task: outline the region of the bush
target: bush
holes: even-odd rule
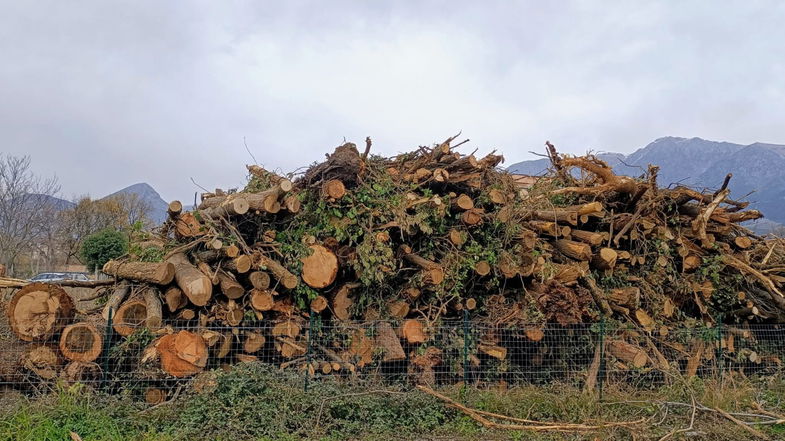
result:
[[[128,241],[124,234],[119,231],[111,229],[106,229],[93,234],[87,237],[83,242],[80,254],[83,261],[90,271],[100,268],[108,261],[128,253]]]

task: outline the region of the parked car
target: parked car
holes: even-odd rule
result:
[[[55,283],[61,281],[71,280],[78,281],[90,281],[89,277],[84,273],[72,272],[49,272],[45,273],[40,273],[34,277],[29,280],[33,282]]]

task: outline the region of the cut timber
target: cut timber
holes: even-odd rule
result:
[[[529,221],[529,226],[542,234],[545,234],[554,237],[564,237],[569,236],[572,230],[569,226],[561,226],[554,222],[538,221]]]
[[[57,377],[60,361],[56,350],[47,345],[34,345],[27,348],[22,356],[22,366],[45,380],[51,380]]]
[[[607,235],[603,233],[594,232],[581,230],[571,230],[571,238],[574,240],[580,241],[588,244],[592,246],[597,246],[603,243],[607,239]]]
[[[627,307],[633,309],[637,309],[640,303],[640,298],[641,296],[639,287],[631,286],[629,287],[617,288],[610,291],[608,295],[607,300],[615,305]]]
[[[739,236],[734,239],[734,243],[738,248],[743,249],[747,249],[751,247],[753,243],[751,239],[747,236]]]
[[[16,291],[8,305],[7,314],[12,330],[17,337],[24,341],[45,341],[61,330],[74,316],[74,305],[72,300],[64,290],[58,286],[42,283],[31,283]]]
[[[258,289],[265,290],[269,288],[271,283],[270,276],[266,272],[260,271],[255,271],[248,274],[248,280],[253,288]]]
[[[461,246],[466,240],[465,234],[455,229],[451,229],[448,234],[449,239],[452,244],[456,246]]]
[[[354,302],[352,297],[350,296],[352,288],[359,286],[359,284],[346,284],[341,287],[334,296],[332,303],[333,314],[338,320],[342,320],[344,321],[349,320],[350,316],[349,310],[352,306]]]
[[[584,261],[589,261],[592,257],[592,251],[590,245],[583,243],[565,239],[561,239],[554,242],[555,247],[563,254],[574,259]]]
[[[376,327],[376,336],[375,340],[376,346],[383,350],[383,356],[382,360],[385,362],[406,360],[406,355],[398,338],[389,322],[379,322]]]
[[[60,379],[65,382],[66,385],[72,385],[78,383],[86,384],[97,383],[102,378],[102,371],[99,365],[93,362],[84,363],[82,362],[70,362],[65,366],[60,374]]]
[[[217,275],[217,271],[204,262],[197,262],[196,267],[211,281],[212,285],[219,285],[220,281]]]
[[[326,309],[328,305],[328,300],[323,296],[319,295],[313,299],[310,304],[310,309],[317,314],[320,313]]]
[[[627,363],[631,363],[636,368],[643,368],[648,363],[648,357],[642,348],[620,340],[612,340],[607,342],[607,349],[610,354],[617,359]]]
[[[332,201],[337,200],[343,197],[346,193],[346,189],[342,181],[336,179],[332,179],[323,183],[321,188],[323,197],[327,199]]]
[[[475,226],[481,224],[483,219],[484,210],[477,208],[473,208],[462,212],[461,219],[464,224],[468,226]]]
[[[168,262],[174,265],[175,277],[177,284],[191,303],[197,306],[205,306],[212,297],[212,281],[194,266],[183,253],[176,253],[169,258]]]
[[[286,192],[281,188],[277,186],[259,193],[248,194],[246,198],[248,200],[250,209],[257,212],[264,212],[272,214],[278,213],[281,209],[280,197]]]
[[[249,202],[244,193],[238,193],[227,196],[220,204],[214,207],[202,210],[201,212],[208,217],[215,218],[228,216],[243,215],[249,211]]]
[[[154,405],[162,403],[166,398],[166,392],[162,389],[153,387],[149,387],[145,389],[144,396],[145,401],[147,404]]]
[[[683,258],[683,271],[688,272],[694,271],[701,266],[702,260],[700,256],[694,254],[690,254]]]
[[[453,199],[451,203],[453,207],[464,211],[469,210],[474,208],[474,202],[471,197],[465,194],[457,195],[457,198]]]
[[[502,360],[506,358],[507,353],[507,349],[504,347],[496,345],[483,344],[479,344],[478,349],[483,353],[497,359]]]
[[[169,312],[174,312],[181,308],[185,307],[187,304],[187,299],[179,288],[175,286],[171,286],[173,287],[168,288],[164,295],[164,298]]]
[[[507,195],[502,191],[498,189],[491,189],[488,193],[489,200],[494,204],[499,205],[507,204],[508,200]]]
[[[444,271],[441,265],[411,252],[411,249],[407,246],[402,246],[403,256],[405,260],[418,266],[423,269],[423,282],[433,285],[437,285],[442,283],[444,279]]]
[[[175,268],[171,263],[165,262],[161,263],[145,262],[122,262],[114,260],[109,260],[103,267],[102,271],[106,274],[117,278],[151,283],[159,285],[166,285],[172,282],[175,275]]]
[[[240,249],[234,244],[230,244],[232,245],[227,246],[222,249],[223,254],[227,256],[227,257],[234,258],[238,257],[240,253]]]
[[[232,271],[239,274],[243,274],[248,272],[252,266],[252,260],[249,256],[245,255],[242,255],[235,257],[231,260],[224,263],[223,267],[228,270]]]
[[[303,281],[312,288],[320,289],[328,286],[333,283],[337,275],[338,269],[338,260],[334,253],[322,245],[310,245],[311,254],[303,259],[302,276]]]
[[[397,319],[401,319],[405,318],[408,314],[410,310],[410,306],[408,302],[401,300],[393,300],[389,301],[387,305],[390,316]]]
[[[184,377],[192,375],[202,371],[206,365],[208,357],[208,350],[204,340],[200,335],[184,330],[174,334],[169,334],[162,337],[156,342],[156,348],[160,356],[161,362],[161,368],[167,373],[175,377]]]
[[[614,268],[618,257],[617,253],[614,249],[610,248],[601,248],[596,255],[592,258],[592,266],[598,269],[603,270],[609,270]]]
[[[276,261],[265,256],[261,256],[259,261],[260,266],[270,271],[274,277],[278,280],[281,285],[288,289],[294,289],[299,283],[299,279]]]
[[[299,198],[295,195],[291,195],[284,198],[283,204],[287,211],[291,213],[298,213],[301,209],[301,202]]]
[[[403,337],[410,344],[418,344],[423,343],[427,340],[422,323],[419,321],[414,319],[410,319],[404,321],[401,328],[401,333]]]
[[[169,216],[174,218],[180,215],[182,211],[183,207],[182,203],[178,200],[174,200],[168,204],[168,206],[167,211]]]
[[[66,359],[79,362],[92,362],[98,358],[103,348],[103,339],[101,335],[94,326],[88,323],[81,322],[69,325],[62,332],[60,339],[59,345],[61,352]]]
[[[178,215],[174,222],[174,228],[175,236],[179,238],[191,238],[201,236],[204,234],[203,226],[192,212],[188,212]]]
[[[141,292],[146,305],[146,312],[145,325],[150,331],[155,332],[161,328],[163,321],[163,313],[159,290],[153,287],[149,287]]]
[[[243,343],[243,351],[250,354],[255,353],[262,349],[264,347],[266,340],[265,336],[260,333],[256,332],[246,332],[245,339]]]
[[[477,302],[474,298],[470,298],[465,301],[465,308],[470,311],[475,309],[477,306]]]
[[[227,298],[232,299],[237,299],[241,298],[245,294],[245,290],[242,285],[239,284],[234,276],[230,273],[223,271],[218,271],[217,276],[219,280],[221,291]]]
[[[538,342],[542,340],[545,335],[543,330],[539,328],[535,327],[530,327],[525,329],[524,333],[529,340],[534,342]]]
[[[578,214],[576,211],[566,210],[540,210],[534,212],[534,217],[539,220],[544,221],[562,222],[571,224],[572,225],[577,225],[578,221]]]
[[[474,264],[474,269],[477,274],[481,276],[485,276],[489,274],[491,270],[490,264],[486,261],[479,261]]]
[[[143,326],[147,318],[147,305],[145,301],[141,299],[132,299],[123,303],[118,309],[114,316],[112,325],[116,333],[124,337],[131,335],[139,328]]]
[[[297,321],[293,320],[286,320],[280,322],[273,326],[271,334],[276,337],[284,337],[295,338],[301,333],[301,328]]]
[[[102,316],[104,320],[109,320],[110,312],[113,316],[117,309],[129,294],[130,290],[130,286],[127,282],[123,282],[114,288],[105,305],[102,312]]]

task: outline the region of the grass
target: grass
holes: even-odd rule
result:
[[[648,423],[631,433],[626,429],[615,428],[587,434],[487,431],[465,415],[418,391],[386,388],[380,391],[368,384],[341,385],[333,381],[314,382],[306,393],[301,378],[261,366],[245,365],[228,372],[211,373],[214,377],[206,391],[186,393],[175,402],[146,410],[143,404],[93,391],[83,386],[62,387],[48,395],[29,400],[24,398],[0,410],[0,440],[39,441],[70,440],[70,431],[80,435],[84,441],[269,440],[292,440],[311,439],[330,440],[451,439],[474,440],[656,440],[673,430],[687,427],[692,408],[677,406],[663,407],[654,403],[661,400],[688,403],[693,398],[705,406],[734,412],[748,410],[756,401],[772,412],[785,413],[785,379],[775,378],[754,382],[744,379],[718,381],[696,380],[654,390],[634,391],[620,387],[607,387],[602,403],[595,394],[586,394],[569,385],[527,386],[505,390],[450,387],[441,391],[473,408],[516,417],[545,421],[576,422],[620,421],[649,418]],[[755,439],[751,434],[715,413],[699,411],[692,433],[678,435],[672,439],[728,440]],[[773,439],[785,439],[785,425],[758,427]]]

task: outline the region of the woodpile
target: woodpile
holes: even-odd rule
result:
[[[451,137],[440,144],[387,158],[369,155],[370,138],[363,153],[349,142],[300,175],[281,176],[256,165],[248,166],[249,182],[243,190],[205,192],[196,210],[186,213],[178,201],[170,203],[168,220],[153,239],[168,252],[160,262],[140,262],[132,255],[106,264],[103,270],[118,282],[108,295],[100,324],[76,316],[68,296],[55,287],[33,284],[16,291],[7,312],[16,337],[39,345],[30,351],[42,373],[67,360],[74,363],[72,376],[87,375],[102,346],[102,327],[111,316],[114,333],[126,337],[143,328],[156,337],[138,363],[155,366],[172,377],[186,377],[209,367],[261,359],[322,374],[349,373],[372,363],[411,363],[408,370],[429,381],[446,355],[432,344],[435,327],[444,320],[464,318],[489,329],[521,329],[516,337],[533,345],[547,341],[547,324],[566,326],[593,323],[603,318],[635,327],[638,334],[621,334],[607,341],[605,355],[632,370],[669,363],[657,348],[667,343],[669,328],[712,326],[719,321],[741,327],[748,323],[785,322],[785,249],[779,241],[757,237],[739,223],[763,216],[730,196],[727,179],[716,191],[658,187],[656,166],[638,179],[617,175],[597,157],[560,155],[549,144],[552,172],[524,190],[518,187],[512,176],[498,168],[504,157],[491,153],[481,158],[456,152]],[[477,364],[513,359],[517,353],[506,339],[491,332],[481,335],[471,362]],[[150,401],[160,401],[166,392],[150,389]],[[305,357],[310,344],[316,362],[309,364]],[[315,320],[331,332],[309,326]],[[645,346],[642,335],[655,343]]]

